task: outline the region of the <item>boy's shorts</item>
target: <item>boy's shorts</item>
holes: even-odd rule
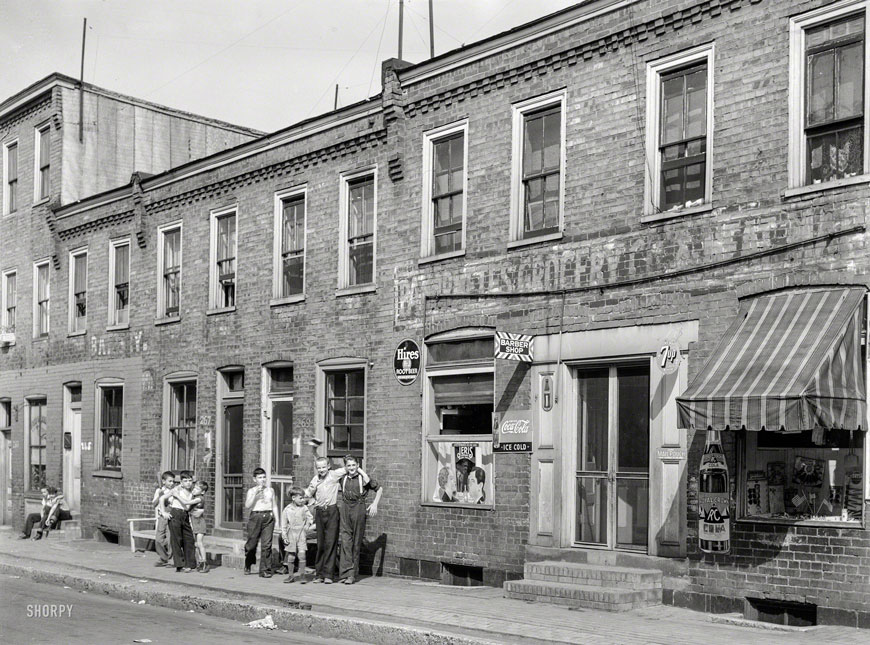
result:
[[[305,531],[300,531],[296,534],[291,534],[284,537],[285,545],[285,553],[299,553],[303,555],[307,553],[307,537]]]

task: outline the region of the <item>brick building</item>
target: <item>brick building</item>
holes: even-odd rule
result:
[[[147,496],[161,469],[191,466],[215,485],[209,520],[216,538],[239,539],[244,516],[238,497],[254,467],[263,464],[281,495],[291,481],[310,477],[313,438],[330,457],[354,452],[387,488],[380,513],[369,524],[367,549],[374,572],[506,585],[509,594],[568,602],[583,596],[577,573],[624,567],[661,573],[662,590],[608,597],[613,607],[651,599],[717,612],[740,610],[868,626],[867,446],[867,223],[870,168],[866,0],[813,1],[729,0],[588,2],[419,64],[385,62],[382,95],[51,211],[61,261],[51,268],[53,282],[67,286],[75,249],[89,249],[88,291],[98,294],[79,338],[53,321],[49,356],[37,357],[26,336],[1,354],[0,396],[29,413],[36,394],[57,402],[48,417],[49,436],[61,437],[64,383],[80,372],[82,433],[82,519],[85,530],[125,533],[124,518],[147,513]],[[699,470],[708,427],[721,436],[731,484],[717,491]],[[493,338],[500,331],[534,337],[532,363],[494,359]],[[410,386],[399,383],[394,366],[397,347],[408,339],[421,348],[420,375]],[[113,299],[119,249],[129,247],[129,307],[121,322]],[[531,453],[494,445],[493,417],[505,428],[530,428]],[[29,459],[24,414],[11,423],[15,467]],[[75,324],[73,289],[53,305],[54,319]],[[13,476],[15,510],[27,488]]]

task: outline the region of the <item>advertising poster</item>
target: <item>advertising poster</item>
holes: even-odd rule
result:
[[[432,470],[431,492],[426,497],[433,502],[451,504],[481,505],[490,506],[493,502],[492,466],[493,462],[491,441],[440,441],[429,444],[436,465]]]
[[[532,431],[531,416],[529,411],[493,412],[493,439],[495,452],[532,452]]]

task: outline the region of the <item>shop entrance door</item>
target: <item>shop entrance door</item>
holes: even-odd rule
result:
[[[11,523],[11,514],[8,509],[9,495],[9,488],[11,481],[11,431],[5,430],[0,433],[0,524],[5,525]]]
[[[574,498],[574,543],[578,545],[647,552],[648,541],[649,507],[649,454],[650,422],[649,361],[640,364],[632,363],[578,368],[575,373],[577,398],[577,430]]]
[[[81,479],[81,405],[79,397],[78,403],[72,403],[67,416],[68,426],[64,429],[63,440],[63,486],[65,499],[71,512],[78,513],[80,509]]]
[[[221,480],[223,496],[221,526],[225,528],[242,528],[244,504],[245,487],[243,465],[243,404],[238,403],[224,405],[222,423],[222,439],[220,447],[222,453],[219,457],[222,467]]]

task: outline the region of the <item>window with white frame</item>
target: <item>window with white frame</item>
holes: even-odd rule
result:
[[[182,227],[180,222],[162,226],[158,230],[158,265],[160,269],[158,280],[158,318],[164,319],[180,317],[180,309],[181,278],[182,256]]]
[[[34,164],[34,201],[37,202],[49,198],[50,194],[50,122],[36,128],[35,133],[35,144],[34,149],[35,153]]]
[[[85,249],[70,252],[69,259],[69,333],[76,333],[86,331],[87,311],[87,263],[88,255]]]
[[[4,179],[3,204],[3,213],[7,214],[15,212],[18,207],[18,141],[16,140],[4,144],[3,151]]]
[[[236,300],[237,242],[237,214],[236,207],[211,212],[211,236],[210,307],[214,309],[226,309],[235,307]]]
[[[197,385],[196,381],[168,382],[169,405],[168,414],[169,468],[173,470],[195,470]]]
[[[47,438],[46,399],[42,398],[34,398],[27,401],[27,418],[26,416],[28,445],[27,458],[27,482],[28,490],[37,490],[46,485],[46,448]]]
[[[870,173],[870,107],[866,90],[870,80],[870,54],[866,45],[868,0],[843,0],[790,19],[790,112],[789,181],[790,188],[823,184],[839,180],[847,181]]]
[[[374,280],[377,207],[377,169],[371,169],[360,172],[341,174],[340,258],[339,265],[339,288],[353,287],[372,284]]]
[[[0,326],[5,332],[14,334],[16,326],[17,298],[17,272],[13,269],[5,271],[2,275],[2,292],[0,292],[2,310],[0,310]]]
[[[267,446],[266,454],[269,461],[270,483],[275,492],[281,509],[290,502],[290,491],[294,484],[293,470],[297,441],[294,436],[293,423],[293,411],[294,377],[292,364],[281,361],[276,361],[263,367],[263,382],[266,387],[264,394],[264,417],[263,436]]]
[[[318,402],[315,409],[316,437],[325,444],[325,456],[336,462],[342,457],[349,454],[355,456],[362,465],[365,453],[366,419],[366,386],[368,361],[361,358],[339,358],[325,360],[318,363],[315,397]]]
[[[110,243],[109,268],[109,326],[124,326],[129,324],[130,276],[130,243],[129,238],[115,240]]]
[[[469,328],[446,333],[426,340],[426,378],[424,384],[423,502],[436,504],[493,506],[493,478],[492,414],[494,410],[494,379],[493,330],[486,328]]]
[[[306,226],[306,192],[304,186],[276,193],[275,202],[273,297],[277,299],[284,299],[304,294]]]
[[[99,470],[120,471],[121,467],[123,424],[123,408],[124,390],[122,382],[108,382],[98,383],[96,389],[97,451],[97,461],[96,465]]]
[[[647,65],[647,166],[644,215],[650,219],[677,213],[682,210],[700,207],[711,202],[712,167],[711,162],[713,127],[713,74],[714,46],[712,43],[657,60]]]
[[[450,124],[424,134],[423,169],[423,215],[421,249],[421,257],[435,256],[464,250],[466,212],[467,156],[467,144],[468,124],[467,120],[460,123]]]
[[[562,231],[564,197],[566,92],[562,90],[557,92],[527,100],[513,105],[513,139],[510,238],[513,242],[557,234]]]
[[[50,277],[49,260],[46,260],[34,263],[34,283],[33,292],[35,295],[33,305],[33,334],[36,338],[48,336],[50,327]]]

